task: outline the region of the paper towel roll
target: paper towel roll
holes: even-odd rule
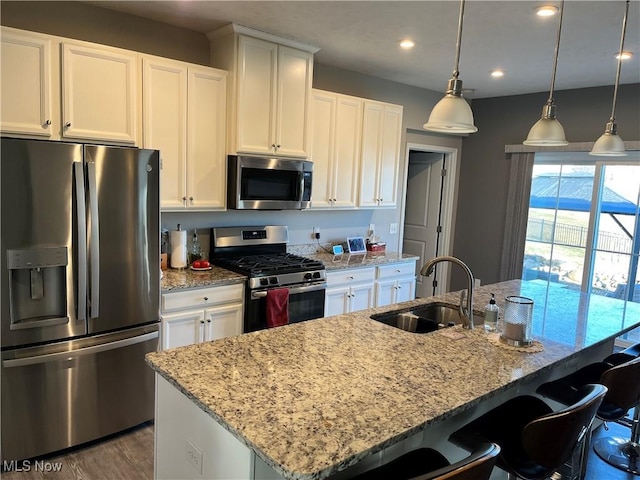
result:
[[[187,234],[186,230],[170,231],[171,256],[170,263],[172,268],[183,268],[187,266]]]

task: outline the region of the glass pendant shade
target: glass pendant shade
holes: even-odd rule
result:
[[[608,123],[604,134],[595,142],[589,155],[606,156],[626,156],[627,154],[623,140],[617,135],[615,124]]]
[[[429,117],[428,122],[423,125],[423,128],[430,131],[449,133],[476,133],[478,130],[474,123],[473,113],[467,101],[462,97],[447,93],[434,107]]]
[[[617,157],[627,155],[624,143],[621,138],[617,135],[617,127],[615,123],[615,112],[620,75],[626,28],[629,5],[629,0],[627,0],[625,6],[620,43],[619,53],[617,61],[617,65],[611,114],[609,121],[606,125],[604,134],[595,142],[589,154],[591,155]]]
[[[527,138],[523,143],[524,145],[535,146],[561,146],[568,145],[563,127],[555,117],[554,105],[545,105],[542,116],[533,126],[530,130]]]
[[[462,96],[462,82],[459,78],[459,63],[463,24],[465,0],[461,0],[460,5],[456,48],[453,75],[449,81],[445,95],[433,108],[427,122],[422,126],[426,130],[436,132],[453,134],[474,133],[478,131],[477,127],[474,124],[473,114],[470,106]]]

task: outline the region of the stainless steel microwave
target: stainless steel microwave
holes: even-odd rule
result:
[[[228,155],[228,166],[227,207],[231,209],[278,210],[304,209],[310,207],[311,197],[313,162],[296,159]]]

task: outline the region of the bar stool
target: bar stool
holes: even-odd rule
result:
[[[469,446],[480,441],[490,441],[499,444],[502,449],[498,457],[496,465],[508,473],[510,479],[519,478],[530,480],[541,480],[550,476],[567,462],[577,447],[584,449],[583,438],[590,429],[596,413],[608,389],[601,384],[590,384],[581,388],[579,401],[559,411],[555,411],[539,397],[528,395],[518,396],[489,411],[452,434],[448,440],[468,450]]]
[[[545,383],[538,388],[536,393],[566,405],[575,401],[580,387],[586,384],[595,382],[600,383],[607,387],[608,391],[596,414],[597,418],[606,421],[621,421],[633,407],[640,405],[640,357],[634,357],[620,352],[609,356],[604,361],[590,364],[571,374],[554,381]],[[640,447],[638,443],[639,437],[640,409],[636,408],[632,428],[632,435],[630,441],[614,437],[609,437],[600,439],[594,443],[594,450],[604,461],[616,467],[631,473],[640,473]],[[584,478],[586,467],[586,455],[580,461],[580,478]]]
[[[500,447],[493,443],[484,442],[477,446],[471,454],[460,461],[450,464],[446,457],[436,450],[431,448],[423,448],[411,451],[386,464],[363,473],[353,478],[352,480],[457,480],[488,480],[495,464],[497,455],[500,451]]]

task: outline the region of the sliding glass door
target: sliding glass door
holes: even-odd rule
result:
[[[585,297],[575,293],[587,293],[590,304],[588,322],[601,324],[603,329],[624,326],[626,319],[640,318],[640,280],[638,267],[640,255],[640,162],[627,158],[622,160],[591,157],[582,153],[536,153],[532,179],[522,277],[548,292],[554,289],[554,297],[563,299],[555,305],[550,302],[543,316],[560,315],[570,303],[584,302]],[[579,340],[580,332],[576,331],[567,341]],[[640,338],[630,338],[637,342]]]

